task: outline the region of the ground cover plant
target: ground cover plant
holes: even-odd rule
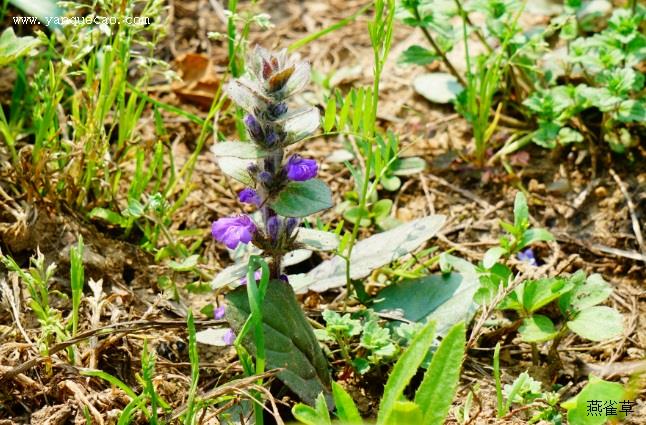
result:
[[[44,424],[349,424],[538,423],[565,424],[642,423],[646,417],[645,244],[646,190],[645,104],[646,8],[636,0],[537,2],[505,0],[234,1],[99,0],[68,2],[4,0],[0,8],[0,422]]]

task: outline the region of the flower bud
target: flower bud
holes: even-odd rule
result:
[[[278,216],[272,216],[267,219],[266,225],[266,229],[268,237],[274,242],[278,240],[281,224],[280,220]]]
[[[258,206],[261,204],[261,200],[257,192],[253,189],[249,188],[245,188],[238,194],[240,202],[254,205]]]
[[[257,119],[253,115],[249,114],[245,117],[244,122],[250,135],[253,140],[258,142],[263,140],[264,133],[262,127]]]

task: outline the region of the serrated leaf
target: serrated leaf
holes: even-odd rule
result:
[[[310,215],[332,207],[333,203],[331,190],[323,181],[316,179],[299,182],[290,182],[281,191],[275,200],[271,202],[271,207],[280,215],[287,217],[305,217]]]
[[[617,113],[617,119],[622,122],[639,122],[643,123],[646,122],[646,103],[641,100],[634,100],[630,99],[622,102],[619,106]]]
[[[339,241],[338,236],[333,233],[313,229],[303,228],[299,228],[295,241],[305,248],[317,251],[330,251],[335,250],[338,246]]]
[[[405,389],[414,375],[427,354],[435,337],[435,323],[429,321],[413,339],[408,347],[400,357],[391,372],[386,384],[379,408],[377,421],[377,425],[389,425],[393,423],[390,419],[396,404],[401,399]]]
[[[567,326],[578,335],[592,341],[600,341],[612,338],[619,335],[623,332],[623,319],[621,314],[615,309],[605,306],[594,306],[581,311],[574,320],[567,322]]]
[[[423,414],[423,419],[420,423],[428,425],[443,425],[456,392],[459,380],[463,357],[465,352],[466,336],[465,324],[463,322],[455,325],[446,335],[433,355],[431,363],[425,374],[421,384],[415,396],[415,404],[421,407]]]
[[[558,333],[552,321],[547,317],[543,315],[533,315],[524,319],[519,329],[519,332],[522,340],[526,342],[535,343],[544,342],[555,338]]]
[[[363,422],[356,406],[350,395],[344,390],[342,386],[335,382],[332,382],[332,391],[336,409],[336,415],[343,425],[362,425]]]
[[[408,157],[404,158],[400,158],[395,161],[391,167],[392,173],[397,176],[404,176],[413,175],[423,171],[426,166],[426,161],[419,157]]]
[[[267,369],[283,368],[276,376],[308,404],[313,405],[321,392],[331,398],[330,386],[331,382],[326,359],[311,328],[297,301],[290,285],[280,280],[269,282],[262,306],[262,313]],[[250,314],[249,302],[245,286],[241,287],[226,295],[228,305],[226,317],[236,334],[240,331]],[[255,351],[252,336],[248,335],[243,341],[244,347],[254,355]]]

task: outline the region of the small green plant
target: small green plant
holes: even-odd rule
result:
[[[331,310],[323,310],[323,318],[326,323],[325,329],[315,331],[320,341],[333,341],[337,343],[342,357],[347,364],[355,369],[358,373],[363,374],[377,366],[389,364],[399,355],[410,342],[414,333],[422,326],[416,323],[402,324],[393,328],[381,325],[379,318],[374,311],[368,309],[352,314],[340,314]]]
[[[429,425],[439,425],[444,423],[457,388],[465,347],[465,323],[457,324],[450,330],[434,353],[430,364],[415,394],[414,400],[407,400],[402,394],[425,359],[433,342],[435,334],[435,324],[429,321],[415,336],[394,367],[386,384],[379,408],[376,425],[387,425],[421,423]],[[303,404],[298,404],[291,410],[298,421],[308,425],[332,425],[325,396],[319,395],[314,408]],[[352,399],[339,384],[333,382],[333,394],[337,417],[342,424],[359,425],[364,423]]]

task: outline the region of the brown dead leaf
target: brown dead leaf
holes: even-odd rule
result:
[[[175,62],[175,67],[181,80],[173,83],[171,87],[174,93],[184,102],[195,104],[204,108],[209,108],[213,100],[214,96],[221,83],[220,79],[216,72],[212,62],[206,55],[193,53],[188,53],[179,57]]]

